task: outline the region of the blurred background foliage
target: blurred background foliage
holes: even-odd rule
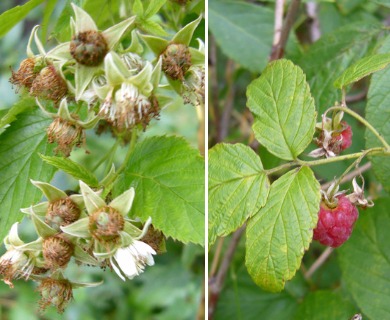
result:
[[[38,303],[39,295],[33,282],[15,281],[15,288],[11,289],[4,283],[0,282],[0,319],[14,320],[57,319],[103,319],[166,320],[175,319],[184,320],[197,318],[201,306],[204,272],[204,249],[200,246],[190,244],[186,245],[167,239],[167,252],[155,258],[155,266],[147,268],[146,272],[134,279],[124,282],[109,270],[96,270],[86,267],[81,268],[71,264],[67,277],[71,280],[82,282],[104,281],[104,285],[94,288],[74,289],[74,301],[70,303],[63,315],[59,315],[54,308],[48,308],[44,313],[40,313]],[[11,68],[16,69],[21,61],[26,57],[26,46],[32,27],[37,24],[42,24],[41,30],[48,35],[46,48],[55,46],[58,38],[64,41],[69,40],[68,26],[71,13],[69,1],[63,0],[55,1],[44,1],[29,12],[27,16],[16,25],[0,39],[0,54],[1,58],[0,71],[0,114],[9,108],[20,98],[8,81],[11,74]],[[182,97],[176,96],[174,102],[165,107],[161,112],[160,120],[153,120],[142,137],[163,134],[184,136],[193,146],[197,146],[197,117],[195,108],[190,105],[183,105]],[[169,0],[163,8],[163,13],[159,15],[170,28],[168,32],[174,34],[182,26],[197,17],[204,9],[204,1],[198,0],[183,6]],[[110,134],[97,135],[91,130],[87,135],[87,148],[90,153],[81,148],[72,152],[71,159],[92,169],[100,160],[93,156],[108,152],[114,144],[115,140]],[[96,21],[99,28],[103,29],[119,19],[118,10],[121,1],[115,0],[101,1],[86,0],[73,2],[84,7]],[[52,183],[61,189],[75,189],[78,181],[58,171]],[[23,221],[21,225],[21,236],[23,240],[32,240],[36,237],[30,223]],[[16,6],[24,4],[28,1],[2,0],[0,4],[0,14]],[[125,148],[119,147],[115,155],[115,162],[118,166],[124,158]],[[204,20],[196,31],[194,38],[201,38],[204,42]],[[97,172],[99,178],[103,178],[105,169],[102,165]],[[177,27],[170,23],[172,17],[176,17]],[[0,249],[0,256],[5,250],[3,244]],[[46,37],[42,35],[42,41],[46,42]],[[198,47],[195,39],[194,46]]]
[[[378,274],[389,274],[389,262],[381,264],[371,277],[357,259],[368,260],[367,265],[376,265],[378,257],[376,251],[364,252],[358,249],[363,241],[370,239],[375,247],[386,246],[375,237],[373,229],[367,226],[375,216],[388,217],[388,208],[384,210],[383,203],[389,203],[389,196],[370,169],[364,175],[366,182],[366,191],[377,202],[376,206],[365,211],[360,210],[360,218],[350,240],[341,249],[334,251],[322,266],[312,276],[305,279],[307,270],[327,248],[314,241],[305,254],[301,268],[292,280],[287,282],[285,290],[276,294],[265,292],[252,281],[245,268],[245,235],[241,237],[221,292],[213,319],[224,320],[287,319],[307,320],[328,319],[348,319],[362,310],[362,291],[366,290],[363,283],[360,291],[356,289],[359,276],[364,278],[366,283],[375,283]],[[241,143],[251,146],[260,156],[265,170],[285,163],[271,154],[255,140],[251,127],[253,119],[246,105],[246,89],[250,82],[259,76],[269,60],[273,38],[275,0],[257,1],[209,0],[209,148],[220,142]],[[387,37],[390,23],[390,0],[318,0],[314,1],[301,1],[299,12],[289,37],[284,57],[299,65],[306,73],[319,115],[341,98],[339,93],[333,86],[333,82],[339,74],[355,61],[364,56],[377,51]],[[364,116],[370,79],[363,79],[353,86],[347,96],[348,107]],[[231,235],[223,239],[219,239],[209,252],[209,282],[214,280],[218,269],[214,268],[224,257],[232,239]],[[312,168],[321,184],[327,182],[343,173],[352,161],[344,161]],[[347,115],[343,118],[351,125],[353,132],[353,143],[348,153],[359,152],[365,148],[365,128],[359,123]],[[352,262],[346,258],[346,254],[352,250],[357,255],[352,259],[361,272],[355,274],[356,278],[344,276]],[[376,311],[369,310],[370,316],[363,313],[363,319],[383,319],[371,315],[387,308],[381,302]],[[310,160],[305,154],[317,147],[313,142],[301,157],[305,160]],[[389,297],[384,292],[374,301],[388,301]],[[350,182],[341,185],[341,190],[352,189]],[[367,290],[372,296],[377,295],[368,286]],[[270,178],[275,181],[283,172]],[[285,13],[291,1],[286,0]],[[380,32],[370,34],[375,27]],[[368,163],[366,158],[360,165]]]

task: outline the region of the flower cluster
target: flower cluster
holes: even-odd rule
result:
[[[60,313],[72,297],[72,289],[82,286],[94,286],[101,283],[91,283],[91,284],[71,282],[65,278],[63,273],[73,257],[76,263],[113,269],[122,280],[131,279],[143,272],[146,266],[154,264],[153,256],[157,253],[151,246],[141,240],[147,233],[151,220],[146,221],[142,229],[138,228],[133,221],[126,217],[131,208],[135,194],[134,189],[131,188],[107,204],[101,197],[100,193],[93,190],[80,180],[81,194],[69,195],[49,184],[32,180],[33,184],[41,190],[48,201],[20,210],[30,216],[39,237],[33,242],[25,243],[18,237],[18,223],[14,224],[4,241],[7,251],[0,259],[0,274],[4,282],[13,287],[12,281],[18,279],[31,279],[40,283],[38,289],[41,294],[41,307],[45,308],[50,305],[54,305]]]
[[[69,156],[73,148],[85,145],[85,130],[97,127],[100,132],[107,128],[125,144],[133,129],[146,129],[152,119],[158,119],[162,107],[171,101],[159,92],[159,87],[166,85],[166,80],[160,76],[163,70],[169,81],[177,80],[184,85],[179,88],[173,84],[171,88],[183,96],[184,101],[195,104],[204,103],[204,48],[202,44],[199,50],[188,46],[201,17],[187,25],[175,35],[171,41],[160,39],[164,46],[159,48],[153,63],[140,56],[144,49],[140,42],[140,37],[149,45],[153,37],[139,34],[136,29],[136,16],[131,17],[103,31],[99,30],[92,18],[78,6],[72,4],[75,16],[70,21],[72,36],[69,42],[61,43],[47,53],[38,36],[38,26],[33,28],[27,49],[28,58],[23,61],[17,71],[13,71],[10,82],[20,89],[27,90],[30,95],[36,98],[38,105],[54,120],[47,130],[48,142],[59,144],[55,151],[65,156]],[[121,44],[121,38],[132,28],[130,45],[125,49]],[[32,47],[35,42],[39,54],[34,53]],[[150,47],[154,52],[155,45]]]

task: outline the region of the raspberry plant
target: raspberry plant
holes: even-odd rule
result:
[[[124,281],[135,278],[160,261],[156,255],[176,250],[188,252],[191,266],[204,243],[204,161],[202,156],[204,135],[204,35],[202,31],[204,2],[178,3],[171,1],[50,1],[45,4],[42,25],[33,27],[20,65],[13,65],[10,81],[19,98],[14,105],[0,111],[0,174],[2,181],[0,188],[0,238],[4,240],[6,252],[0,257],[0,278],[12,288],[20,279],[34,281],[41,296],[40,306],[43,310],[53,305],[61,314],[75,296],[74,289],[85,286],[96,286],[102,283],[102,272],[92,270],[107,269]],[[165,130],[159,121],[167,121],[170,108],[174,114],[186,109],[193,117],[186,126],[199,131],[199,141],[184,138],[177,130]],[[31,0],[0,15],[0,34],[4,35],[42,1]],[[177,302],[174,297],[167,305],[153,300],[140,317],[153,317],[153,308],[166,309]],[[19,223],[27,215],[23,223],[34,228],[36,239],[27,241],[21,236]],[[192,287],[190,294],[198,299],[200,283]],[[73,278],[84,273],[89,282],[83,283]],[[118,318],[129,318],[130,306]],[[176,266],[180,257],[165,258]],[[193,310],[200,301],[192,301]],[[196,277],[196,283],[200,280],[201,272]],[[57,172],[55,182],[49,184]],[[172,78],[172,71],[179,76]],[[51,15],[58,17],[52,21]]]
[[[285,8],[282,0],[272,4],[211,0],[210,5],[210,83],[212,96],[210,101],[209,198],[209,314],[209,319],[258,319],[260,314],[262,319],[380,319],[388,317],[388,292],[383,280],[389,280],[390,267],[387,257],[385,225],[390,223],[388,212],[385,208],[389,203],[389,185],[388,167],[390,152],[389,101],[387,93],[390,74],[388,66],[390,62],[388,30],[380,23],[348,23],[340,18],[340,29],[334,26],[334,17],[351,14],[352,1],[338,1],[334,4],[316,3],[303,4],[293,0]],[[361,91],[357,104],[351,96]],[[285,19],[282,13],[288,7]]]

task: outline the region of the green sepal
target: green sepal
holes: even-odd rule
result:
[[[89,14],[79,7],[77,6],[73,3],[71,3],[73,9],[75,14],[75,30],[76,34],[87,31],[98,31],[98,29],[94,21]]]
[[[115,209],[124,216],[126,216],[130,210],[134,199],[135,193],[134,188],[130,188],[130,189],[120,195],[110,202],[109,206]]]
[[[104,200],[100,198],[100,196],[95,192],[87,185],[82,181],[80,180],[79,182],[81,191],[84,199],[85,206],[89,214],[91,214],[96,211],[96,210],[105,206],[106,206],[106,204]]]
[[[165,51],[165,50],[169,44],[169,41],[166,40],[158,37],[146,35],[139,34],[139,35],[142,39],[148,46],[156,55],[160,55],[161,53]]]
[[[126,30],[134,23],[135,19],[135,17],[131,17],[109,28],[102,32],[102,34],[106,40],[108,46],[110,50],[117,45]]]
[[[63,232],[72,236],[80,238],[88,238],[92,237],[89,231],[89,217],[88,217],[77,220],[76,222],[75,222],[67,226],[62,226],[61,229]]]
[[[37,187],[41,190],[48,200],[50,202],[52,202],[67,197],[66,193],[51,185],[47,183],[38,181],[30,180],[33,185]]]
[[[191,40],[194,32],[197,27],[202,19],[202,18],[201,14],[198,18],[185,26],[173,37],[172,42],[172,43],[176,43],[183,44],[187,46],[189,46]]]
[[[80,246],[76,245],[74,249],[74,253],[73,254],[76,260],[77,260],[85,264],[98,266],[99,264],[99,262],[93,257],[83,250]]]

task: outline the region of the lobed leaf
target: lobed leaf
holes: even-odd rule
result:
[[[361,59],[344,71],[342,75],[339,76],[334,83],[335,87],[340,89],[348,85],[358,81],[363,78],[377,71],[384,69],[390,62],[390,54],[375,54]]]
[[[386,319],[390,318],[389,298],[390,294],[390,248],[388,244],[390,240],[390,236],[388,231],[390,227],[390,201],[387,197],[386,199],[377,200],[374,207],[361,214],[351,237],[338,251],[338,255],[343,281],[351,294],[357,305],[369,319]]]
[[[1,178],[0,185],[0,238],[3,239],[8,232],[13,223],[20,221],[23,216],[20,209],[31,205],[42,197],[42,192],[30,183],[30,179],[42,181],[50,181],[54,174],[54,168],[46,164],[39,158],[38,153],[45,154],[51,154],[54,146],[48,144],[45,129],[50,124],[51,120],[44,116],[38,109],[21,115],[17,122],[15,122],[1,135],[0,154],[0,174]]]
[[[97,187],[99,184],[97,179],[95,175],[83,166],[75,162],[68,158],[52,156],[47,156],[40,154],[40,156],[45,162],[54,167],[61,170],[70,175],[74,177],[75,179],[84,181],[87,184],[92,187]]]
[[[283,290],[286,281],[292,278],[301,264],[301,260],[312,239],[313,229],[317,223],[320,199],[320,186],[311,169],[306,166],[299,169],[293,170],[285,174],[272,184],[267,202],[262,209],[248,221],[246,233],[246,264],[248,271],[255,283],[265,290],[273,292],[279,292]]]
[[[282,59],[270,63],[259,78],[255,80],[248,86],[247,93],[247,105],[254,115],[254,123],[252,127],[256,137],[262,145],[266,147],[268,151],[280,158],[287,160],[291,160],[296,159],[298,155],[302,153],[312,140],[315,128],[316,115],[314,101],[310,93],[310,89],[308,85],[304,74],[301,69],[290,61]]]
[[[130,216],[139,217],[145,222],[148,217],[152,217],[153,226],[161,231],[166,235],[185,243],[189,242],[204,244],[205,215],[204,210],[204,161],[197,150],[193,149],[183,138],[162,136],[158,136],[145,139],[137,144],[123,174],[119,179],[115,193],[119,194],[131,187],[135,187],[135,197]]]
[[[209,246],[213,244],[215,240],[218,236],[225,236],[242,226],[246,220],[258,212],[261,207],[263,207],[267,199],[270,184],[267,176],[264,171],[260,158],[251,148],[241,144],[229,145],[231,144],[218,144],[209,150],[209,213],[208,226]]]

